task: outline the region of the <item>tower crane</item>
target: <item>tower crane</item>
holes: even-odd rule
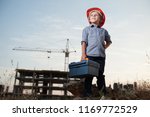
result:
[[[68,67],[67,67],[69,63],[69,54],[73,52],[77,52],[75,50],[73,51],[69,51],[69,39],[67,39],[66,46],[66,47],[67,48],[58,50],[56,49],[49,49],[35,48],[31,48],[17,47],[16,47],[11,50],[24,51],[34,51],[41,52],[54,53],[64,53],[65,55],[64,67],[64,71],[67,71],[68,69]]]

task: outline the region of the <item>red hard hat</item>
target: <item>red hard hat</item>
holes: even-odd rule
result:
[[[105,16],[104,12],[99,8],[93,7],[95,8],[91,8],[87,10],[87,16],[88,18],[91,12],[92,11],[96,11],[100,12],[102,16],[102,20],[100,26],[101,27],[104,25],[106,17]]]

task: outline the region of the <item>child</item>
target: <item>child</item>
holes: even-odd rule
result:
[[[106,88],[105,79],[105,75],[103,75],[104,71],[105,63],[106,54],[105,56],[105,49],[109,47],[109,46],[112,42],[110,38],[110,36],[107,31],[103,28],[101,28],[105,22],[105,15],[103,11],[99,8],[91,8],[87,10],[87,17],[90,24],[90,26],[88,26],[83,29],[82,36],[82,43],[81,41],[82,47],[82,55],[81,60],[86,60],[87,57],[90,61],[91,60],[98,62],[100,65],[98,78],[97,76],[97,82],[98,90],[103,92],[104,96],[106,93]],[[92,88],[92,83],[93,77],[89,77],[85,78],[84,86],[85,92],[84,90],[84,95],[85,97],[89,97],[92,96],[92,91],[91,86]]]

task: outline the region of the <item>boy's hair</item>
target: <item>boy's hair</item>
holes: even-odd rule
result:
[[[94,10],[90,12],[89,15],[93,12],[97,12],[99,15],[101,19],[103,16],[99,11],[95,10]]]

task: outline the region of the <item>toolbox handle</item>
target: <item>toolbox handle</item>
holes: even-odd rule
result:
[[[69,64],[69,67],[73,66],[72,67],[79,67],[79,66],[85,65],[88,62],[88,60],[82,60],[81,62],[73,62]],[[96,65],[96,66],[91,64],[91,63],[90,66],[95,66],[95,67],[99,67],[99,65]],[[90,60],[89,61],[90,61]],[[94,61],[93,61],[94,62]]]
[[[76,67],[81,66],[87,62],[87,60],[83,60],[80,62],[73,62],[68,66],[75,66]]]
[[[82,60],[80,61],[86,61],[90,59],[86,57],[85,60],[80,59]]]
[[[85,60],[89,60],[90,59],[86,57]]]

